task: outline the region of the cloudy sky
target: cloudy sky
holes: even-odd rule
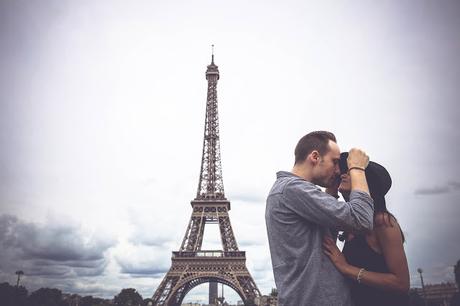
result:
[[[215,44],[215,60],[221,75],[218,87],[223,175],[226,195],[232,204],[231,220],[240,249],[247,251],[247,265],[261,291],[267,295],[274,286],[264,220],[265,198],[278,170],[290,170],[293,163],[293,150],[298,139],[309,131],[323,129],[333,131],[343,152],[356,145],[366,150],[372,159],[386,166],[393,178],[393,187],[388,196],[389,209],[398,217],[405,234],[412,286],[421,286],[416,269],[422,267],[426,284],[453,280],[453,266],[460,257],[459,219],[460,213],[459,143],[460,51],[460,5],[458,1],[230,1],[124,1],[0,0],[0,281],[15,282],[14,270],[24,270],[23,284],[31,291],[45,285],[78,294],[112,297],[123,288],[134,287],[145,297],[151,297],[170,265],[171,251],[179,249],[191,212],[190,202],[196,195],[200,168],[207,85],[204,72],[210,62],[211,44]],[[217,227],[207,226],[203,248],[218,248]],[[207,289],[203,284],[187,294],[187,301],[206,301]],[[228,289],[229,299],[236,301],[235,293]]]

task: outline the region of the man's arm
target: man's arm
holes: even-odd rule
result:
[[[351,190],[358,190],[370,194],[365,174],[365,170],[369,163],[369,158],[364,151],[360,150],[361,149],[352,148],[349,153],[347,160],[348,170],[351,180]]]
[[[322,191],[313,184],[300,179],[292,181],[286,186],[285,193],[285,206],[303,218],[320,225],[335,229],[352,231],[371,230],[373,227],[373,214],[374,212],[373,201],[370,196],[364,170],[367,166],[369,162],[369,158],[365,152],[359,149],[354,148],[350,150],[347,161],[348,171],[350,172],[352,188],[349,202],[342,202]],[[330,193],[333,192],[334,183],[326,191]]]
[[[373,202],[369,194],[359,190],[353,190],[350,195],[350,202],[345,202],[339,201],[321,190],[313,184],[300,179],[289,182],[285,190],[284,195],[285,199],[284,204],[287,208],[306,220],[326,227],[344,230],[362,231],[366,229],[370,230],[373,226]]]

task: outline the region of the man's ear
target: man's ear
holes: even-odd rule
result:
[[[319,163],[320,159],[320,155],[318,151],[317,150],[313,150],[310,154],[309,157],[312,162],[316,164],[317,163]]]

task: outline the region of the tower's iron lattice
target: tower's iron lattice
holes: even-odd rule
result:
[[[225,198],[221,164],[217,94],[217,83],[219,79],[219,69],[214,63],[214,55],[212,55],[212,63],[207,66],[206,77],[208,85],[202,159],[198,188],[196,198],[191,201],[192,209],[191,217],[179,251],[172,252],[172,265],[157,289],[153,296],[153,304],[159,306],[180,306],[186,294],[193,288],[201,283],[217,282],[227,285],[237,292],[246,305],[254,305],[255,298],[261,295],[246,266],[245,252],[239,250],[231,225],[229,216],[230,202]],[[202,250],[203,235],[206,223],[217,223],[220,231],[222,246],[222,250]]]

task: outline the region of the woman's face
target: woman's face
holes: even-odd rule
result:
[[[349,175],[347,174],[342,174],[341,177],[341,182],[338,188],[341,193],[350,193],[351,189],[351,180]]]

